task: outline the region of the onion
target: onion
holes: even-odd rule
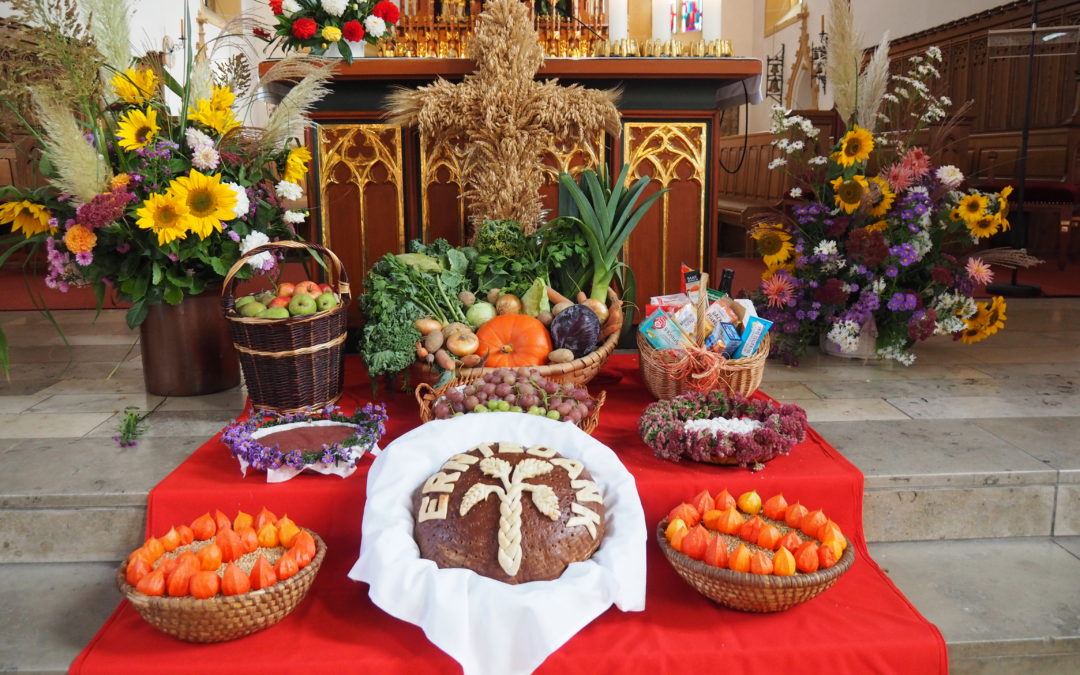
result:
[[[585,300],[582,304],[594,312],[597,316],[602,325],[607,319],[609,315],[609,311],[606,305],[602,301],[590,298]]]

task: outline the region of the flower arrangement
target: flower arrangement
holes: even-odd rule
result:
[[[721,463],[732,460],[740,464],[757,465],[789,452],[791,448],[805,438],[807,423],[805,411],[794,404],[780,404],[762,400],[750,400],[739,394],[728,394],[718,390],[704,393],[693,392],[656,402],[647,407],[639,420],[639,431],[645,443],[652,448],[657,457],[677,462],[684,457],[702,462]],[[728,421],[731,432],[712,427],[717,425],[694,423],[698,421]]]
[[[101,81],[74,99],[59,99],[48,82],[31,88],[35,125],[28,127],[43,149],[42,170],[49,183],[33,191],[0,188],[0,225],[11,224],[12,234],[0,240],[9,247],[0,256],[0,264],[16,249],[44,247],[48,259],[46,285],[64,293],[74,286],[92,285],[101,304],[108,292],[131,304],[126,321],[133,329],[143,321],[150,305],[165,302],[174,305],[219,283],[241,254],[273,239],[295,239],[295,224],[304,220],[303,212],[287,210],[285,201],[301,198],[311,152],[298,141],[309,107],[322,96],[333,66],[295,57],[280,62],[257,83],[251,83],[246,71],[211,68],[209,55],[187,52],[182,83],[157,64],[131,57],[125,7],[121,0],[98,0],[91,23],[70,29],[94,34]],[[300,81],[270,116],[265,130],[246,127],[241,121],[265,83],[286,78]],[[273,269],[278,261],[270,255],[236,274],[241,279]],[[63,23],[41,39],[66,40]],[[76,0],[62,0],[61,4],[77,6]]]
[[[286,51],[307,48],[315,55],[323,55],[333,45],[347,63],[352,63],[354,44],[364,42],[374,45],[387,36],[400,17],[399,7],[389,0],[267,0],[277,22],[273,36],[264,37],[270,42],[279,41]]]
[[[287,467],[298,469],[318,463],[328,467],[339,463],[351,468],[363,453],[369,451],[381,437],[385,430],[385,423],[388,418],[384,404],[367,404],[350,416],[344,415],[336,405],[313,412],[281,414],[256,410],[250,417],[227,428],[222,435],[222,442],[229,446],[232,456],[259,470],[266,471]],[[277,445],[268,446],[251,437],[258,430],[287,424],[323,420],[356,426],[356,433],[340,443],[323,445],[320,450],[309,452],[302,452],[298,450],[282,451]]]
[[[994,334],[1004,326],[1006,303],[999,296],[985,303],[972,300],[973,289],[993,278],[989,268],[979,258],[964,258],[962,252],[981,240],[1008,229],[1009,189],[990,194],[960,189],[965,176],[954,166],[935,166],[930,154],[911,142],[927,125],[943,121],[950,100],[929,93],[943,55],[936,46],[911,59],[908,73],[892,77],[892,91],[888,91],[887,35],[860,78],[857,67],[835,73],[837,108],[849,128],[828,154],[814,155],[819,131],[807,120],[778,107],[774,111],[772,128],[783,154],[770,165],[788,171],[795,183],[789,194],[800,201],[783,222],[760,225],[751,233],[767,266],[756,301],[762,315],[776,323],[774,343],[785,359],[794,360],[821,335],[844,353],[855,353],[862,337],[876,335],[875,355],[908,365],[915,361],[909,347],[934,335],[951,335],[969,344]],[[851,18],[845,2],[833,2],[834,44],[850,36],[851,54],[830,54],[830,64],[863,58],[849,26],[835,25]],[[876,131],[878,125],[892,122],[893,129]],[[858,77],[858,86],[842,84]]]

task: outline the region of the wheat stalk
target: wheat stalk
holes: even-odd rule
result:
[[[42,89],[32,88],[31,93],[37,118],[45,132],[42,136],[43,150],[55,168],[56,175],[49,180],[62,192],[72,194],[78,202],[87,202],[103,191],[112,174],[105,160],[84,136],[76,120],[68,108]]]

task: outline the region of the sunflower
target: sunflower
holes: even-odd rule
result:
[[[131,68],[116,74],[109,80],[115,92],[126,104],[143,104],[150,100],[156,92],[158,85],[158,76],[152,69],[135,70]]]
[[[1003,296],[995,296],[986,310],[984,329],[987,336],[992,335],[1003,329],[1007,318],[1005,314],[1006,308],[1006,304]]]
[[[868,225],[864,226],[867,231],[874,232],[883,232],[887,229],[888,221],[884,219],[882,219]]]
[[[239,127],[240,123],[236,119],[231,108],[236,96],[228,87],[213,86],[211,99],[198,99],[193,109],[189,112],[188,119],[200,123],[216,132],[222,136]]]
[[[189,176],[179,177],[170,184],[169,188],[187,207],[191,221],[188,227],[203,240],[215,230],[219,232],[223,229],[221,221],[235,218],[234,208],[236,204],[236,194],[232,188],[220,182],[220,174],[209,176],[202,174],[197,169],[192,169]]]
[[[286,181],[299,184],[303,179],[307,172],[307,164],[312,157],[309,149],[305,147],[298,147],[291,150],[286,160],[286,166],[282,179]]]
[[[235,95],[229,87],[225,86],[218,86],[216,85],[212,87],[212,92],[210,102],[211,107],[218,110],[230,109],[235,101]]]
[[[761,277],[763,280],[767,280],[776,273],[786,273],[789,277],[794,277],[795,266],[794,262],[790,261],[785,263],[767,267],[762,273]]]
[[[44,206],[26,200],[8,202],[0,205],[0,225],[11,224],[13,233],[21,229],[27,238],[43,232],[53,232],[57,229],[55,225],[50,225],[51,214]]]
[[[144,110],[134,109],[121,118],[118,135],[120,147],[126,150],[136,150],[147,146],[160,129],[157,123],[157,111],[151,107]]]
[[[1001,223],[999,215],[984,214],[974,221],[968,220],[966,224],[969,231],[972,235],[980,239],[991,237],[999,232]]]
[[[872,201],[869,211],[869,215],[873,217],[881,217],[891,208],[896,196],[891,190],[887,181],[879,177],[869,178],[869,182],[877,186],[878,190],[870,192],[873,197],[876,192],[876,201]]]
[[[1010,208],[1008,198],[1011,194],[1013,190],[1012,186],[1005,186],[998,195],[998,214],[1002,231],[1009,231],[1010,225],[1007,219]]]
[[[862,175],[856,175],[847,181],[841,176],[830,182],[834,189],[836,205],[842,207],[846,213],[851,214],[860,206],[869,189],[868,180]]]
[[[855,125],[841,140],[839,149],[835,154],[835,158],[842,167],[849,167],[857,163],[866,161],[874,147],[873,137],[870,132]]]
[[[960,217],[965,221],[970,224],[982,217],[985,213],[989,202],[987,196],[976,193],[963,196],[960,201],[957,207]]]
[[[153,193],[143,202],[143,206],[137,210],[138,219],[137,224],[140,228],[153,230],[157,235],[159,245],[164,245],[176,239],[182,239],[186,237],[192,223],[188,207],[184,200],[171,190],[164,193]]]
[[[961,331],[960,335],[961,341],[967,344],[971,344],[979,342],[989,336],[985,329],[985,316],[981,311],[975,316],[965,320],[966,325]]]
[[[783,229],[783,225],[778,223],[758,226],[751,235],[757,242],[758,251],[769,268],[776,267],[787,261],[794,250],[790,235]]]

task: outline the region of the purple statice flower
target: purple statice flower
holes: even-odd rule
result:
[[[231,240],[238,243],[241,239],[240,235],[233,230],[228,230],[227,235]]]
[[[179,258],[178,254],[174,253],[171,253],[167,254],[168,259],[173,262],[178,262]]]
[[[918,261],[918,253],[911,243],[906,242],[901,244],[890,247],[888,252],[892,255],[899,257],[899,261],[902,266],[906,267]]]
[[[806,314],[808,319],[812,320],[816,320],[819,316],[819,312],[816,310],[809,310]]]
[[[131,250],[131,246],[130,243],[125,241],[116,247],[116,251],[121,254],[125,254]]]

